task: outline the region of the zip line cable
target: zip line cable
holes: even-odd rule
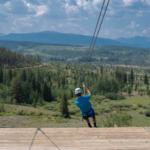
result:
[[[94,48],[97,40],[97,38],[99,34],[103,21],[108,7],[110,0],[108,0],[107,4],[103,17],[98,31],[97,34],[93,47],[88,61],[89,62]]]
[[[82,75],[83,85],[85,83],[84,76],[84,72],[86,71],[86,67],[89,62],[94,48],[97,40],[97,38],[99,34],[103,21],[108,7],[110,0],[108,0],[105,10],[103,15],[102,20],[100,23],[100,25],[95,39],[94,44],[91,51],[91,47],[94,39],[98,24],[99,24],[99,22],[102,12],[105,2],[105,0],[104,0],[102,6],[98,19],[95,29],[91,43],[88,53],[85,63],[84,68],[82,71]],[[84,96],[85,94],[85,87],[84,89]],[[90,57],[89,55],[90,52]],[[88,58],[88,62],[87,60]]]
[[[99,21],[101,17],[102,12],[105,2],[105,0],[103,2],[102,8],[101,8],[99,16],[97,22],[94,33],[92,39],[88,53],[88,55],[87,55],[85,63],[84,68],[86,67],[86,63],[88,59],[91,47],[94,39],[95,35],[99,22]]]
[[[99,27],[97,34],[95,39],[94,44],[91,51],[90,56],[88,56],[91,48],[91,45],[87,56],[88,60],[87,62],[87,59],[86,59],[84,67],[86,71],[86,67],[89,62],[93,51],[97,40],[97,38],[99,34],[103,21],[108,7],[110,0],[108,0],[105,10],[103,15],[102,20]],[[98,21],[97,25],[99,23],[99,19],[101,15],[101,11],[102,12],[105,1],[105,0],[103,2],[103,3],[100,13],[98,20]],[[91,44],[92,42],[93,44],[93,41],[97,27],[96,25],[95,31],[93,36]]]

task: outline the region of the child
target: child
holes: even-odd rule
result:
[[[76,104],[80,109],[82,113],[82,116],[86,121],[89,127],[92,127],[89,120],[89,117],[92,117],[95,129],[97,127],[96,124],[96,120],[94,111],[91,104],[89,100],[91,97],[91,92],[87,89],[85,85],[83,85],[83,89],[84,87],[89,95],[86,95],[82,96],[82,90],[80,88],[76,88],[75,90],[75,94],[77,97],[76,101],[75,102]]]

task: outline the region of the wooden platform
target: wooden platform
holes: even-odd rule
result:
[[[93,129],[87,128],[42,128],[40,129],[30,128],[24,129],[26,128],[0,128],[0,150],[126,150],[124,149],[131,150],[150,150],[150,127],[143,127],[139,128],[91,128]]]

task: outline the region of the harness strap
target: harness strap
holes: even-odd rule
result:
[[[82,112],[87,114],[87,116],[89,116],[88,113],[92,110],[93,110],[91,118],[92,117],[94,117],[94,111],[92,107],[91,108],[89,111],[85,112]],[[83,122],[83,118],[82,116],[82,120]]]

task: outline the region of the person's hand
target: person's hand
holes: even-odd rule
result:
[[[83,88],[86,88],[85,84],[83,84]]]

